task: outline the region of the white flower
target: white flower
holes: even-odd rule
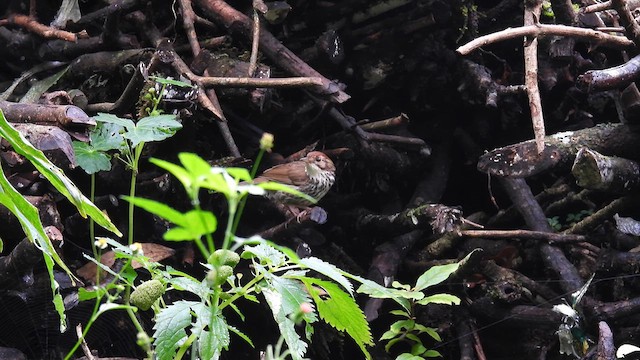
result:
[[[102,250],[106,249],[108,245],[107,238],[101,237],[96,237],[96,239],[94,243],[96,247]]]
[[[141,244],[137,242],[135,242],[129,246],[133,253],[136,254],[143,255],[143,249]]]

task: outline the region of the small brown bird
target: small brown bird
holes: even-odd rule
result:
[[[254,180],[254,184],[266,181],[273,181],[287,185],[318,200],[325,196],[335,181],[335,166],[331,159],[323,153],[318,151],[312,151],[299,160],[274,166],[266,170]],[[311,205],[309,201],[291,194],[279,191],[267,193],[266,197],[278,203],[285,205],[291,205],[299,207],[307,207]]]

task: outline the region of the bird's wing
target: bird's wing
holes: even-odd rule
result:
[[[262,175],[255,179],[255,182],[272,181],[294,186],[299,186],[307,182],[308,178],[306,170],[306,164],[301,161],[298,161],[289,163],[277,165],[264,171]]]

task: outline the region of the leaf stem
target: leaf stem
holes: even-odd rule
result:
[[[134,154],[131,165],[132,177],[131,175],[130,191],[129,195],[131,198],[135,198],[136,188],[136,183],[139,165],[139,161],[142,153],[142,150],[145,144],[144,142],[140,142],[134,150]],[[134,213],[135,207],[133,202],[129,202],[129,207],[128,211],[129,215],[128,224],[128,243],[129,245],[133,244],[134,236]]]

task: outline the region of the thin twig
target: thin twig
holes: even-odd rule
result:
[[[192,7],[191,0],[180,0],[180,4],[182,11],[183,23],[185,30],[193,55],[196,56],[200,53],[201,49],[197,37],[195,30],[194,24],[195,14]]]
[[[582,235],[552,233],[539,231],[521,230],[463,230],[459,233],[464,237],[483,238],[506,239],[515,239],[513,238],[525,239],[546,240],[551,243],[586,242],[586,236]]]
[[[259,45],[260,29],[260,17],[258,13],[258,8],[262,5],[260,0],[253,0],[253,15],[252,38],[252,43],[251,52],[247,75],[249,77],[253,77],[257,68],[257,62]]]
[[[545,125],[543,116],[541,99],[538,84],[538,61],[537,57],[538,49],[538,41],[537,37],[529,38],[525,38],[524,54],[525,74],[524,79],[528,97],[532,123],[536,144],[538,154],[542,154],[544,150]],[[532,4],[528,1],[525,5],[524,14],[524,26],[531,26],[536,24],[541,12],[542,1],[538,0]]]
[[[612,0],[611,4],[618,14],[620,23],[624,26],[627,37],[633,40],[637,47],[640,45],[640,27],[631,13],[627,4],[627,1],[623,0]]]
[[[16,25],[45,38],[54,39],[60,39],[72,42],[76,42],[78,37],[76,34],[44,25],[33,18],[29,16],[21,14],[14,14],[5,19],[0,20],[0,26],[11,24]]]
[[[76,333],[78,337],[81,341],[81,346],[87,360],[96,360],[96,359],[91,352],[90,348],[88,346],[82,333],[82,324],[79,323],[76,327]]]
[[[540,24],[515,28],[510,28],[480,37],[479,37],[455,50],[462,55],[467,55],[473,51],[481,47],[498,42],[525,36],[531,37],[536,36],[546,36],[553,35],[570,37],[586,41],[593,41],[599,45],[622,49],[630,47],[634,45],[632,41],[624,37],[612,35],[590,29],[561,25]]]
[[[605,2],[593,4],[585,7],[581,9],[581,12],[586,13],[590,13],[604,11],[611,8],[613,2],[609,1],[605,1]]]

